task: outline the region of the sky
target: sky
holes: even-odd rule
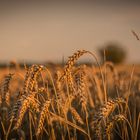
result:
[[[77,50],[81,49],[85,49],[93,52],[98,56],[98,49],[112,42],[120,44],[127,52],[127,63],[140,63],[140,41],[137,41],[131,32],[133,29],[140,37],[140,2],[137,0],[99,0],[97,1],[81,1],[73,2],[65,1],[51,2],[47,1],[45,2],[41,1],[23,2],[14,1],[0,2],[0,62],[11,61],[9,60],[25,61],[23,62],[30,61],[38,62],[51,61],[61,61],[64,56],[65,59]]]

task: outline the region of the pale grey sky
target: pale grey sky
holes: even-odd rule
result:
[[[13,59],[15,60],[34,61],[50,61],[61,60],[63,55],[66,57],[72,54],[75,50],[80,49],[85,49],[98,53],[98,48],[109,42],[118,42],[126,49],[128,53],[128,57],[127,62],[136,63],[140,62],[140,42],[132,35],[131,30],[135,30],[140,35],[140,2],[136,1],[128,1],[124,0],[116,2],[108,0],[106,1],[94,2],[60,3],[56,2],[52,3],[47,2],[29,3],[1,3],[0,10],[1,8],[0,15],[0,61],[4,60],[9,61]]]

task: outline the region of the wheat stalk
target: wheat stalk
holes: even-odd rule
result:
[[[0,107],[2,103],[2,96],[0,92]]]
[[[111,71],[113,74],[114,82],[115,86],[118,86],[119,78],[119,76],[117,70],[115,68],[114,64],[111,62],[105,62],[103,67],[105,67],[103,68],[109,67]]]

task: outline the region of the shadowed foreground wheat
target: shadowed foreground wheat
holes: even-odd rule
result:
[[[134,73],[134,69],[130,72],[125,71],[125,74],[117,70],[115,66],[110,62],[106,62],[101,66],[95,54],[89,51],[83,50],[79,50],[69,57],[67,62],[64,68],[56,66],[52,67],[47,67],[43,65],[37,65],[35,64],[23,70],[18,64],[18,71],[17,67],[9,69],[10,73],[1,73],[0,96],[0,139],[8,140],[9,139],[17,139],[44,140],[48,139],[53,140],[79,140],[83,139],[88,140],[105,140],[103,139],[112,140],[110,139],[119,140],[136,140],[140,139],[140,103],[139,105],[140,97],[140,72]],[[93,66],[80,65],[80,66],[75,65],[79,58],[86,54],[93,57],[95,62]],[[15,71],[13,75],[13,71]]]

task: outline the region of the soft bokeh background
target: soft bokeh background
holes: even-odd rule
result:
[[[64,2],[47,2],[40,1],[36,2],[19,2],[15,1],[0,2],[0,62],[8,61],[12,60],[41,62],[48,61],[61,61],[63,56],[66,58],[73,53],[76,49],[85,49],[96,52],[94,53],[98,54],[98,48],[103,46],[110,42],[115,42],[120,44],[127,52],[127,63],[140,63],[140,41],[137,41],[131,32],[133,30],[139,34],[140,32],[140,1],[134,0],[100,0],[92,2],[90,1]]]

